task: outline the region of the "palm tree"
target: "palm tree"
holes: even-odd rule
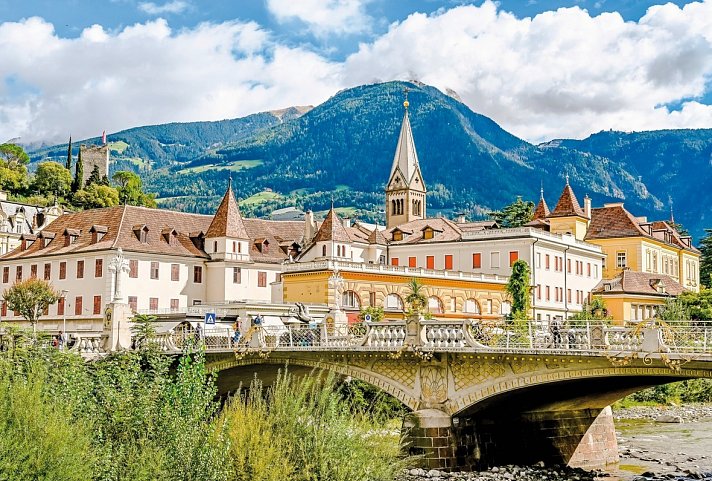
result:
[[[427,304],[427,298],[423,292],[424,286],[419,282],[417,278],[411,278],[408,283],[407,288],[409,291],[405,299],[409,306],[411,311],[419,313]]]

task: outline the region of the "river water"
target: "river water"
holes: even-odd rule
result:
[[[672,479],[683,477],[700,479],[696,474],[703,474],[704,479],[712,479],[712,418],[703,418],[692,422],[676,423],[659,423],[649,419],[616,419],[616,429],[620,455],[620,463],[617,469],[612,470],[611,474],[616,478],[624,480],[635,478],[644,473],[655,473],[658,478],[666,477]]]

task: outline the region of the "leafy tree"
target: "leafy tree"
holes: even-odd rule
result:
[[[406,287],[408,291],[405,300],[409,307],[409,310],[414,313],[420,313],[427,305],[427,298],[424,292],[424,287],[417,278],[411,278]]]
[[[4,165],[0,161],[0,189],[14,193],[20,191],[26,187],[28,183],[28,175],[24,166],[12,168]]]
[[[506,290],[512,301],[512,309],[511,316],[515,319],[523,319],[528,315],[530,306],[530,267],[524,260],[517,260],[512,267],[512,272],[506,286]]]
[[[569,319],[576,320],[609,320],[610,318],[605,301],[601,296],[593,296],[590,302],[588,300],[584,302],[581,312],[576,313]]]
[[[516,201],[504,207],[502,210],[490,212],[488,215],[499,224],[503,227],[520,227],[532,220],[535,204],[530,201],[522,201],[521,196],[517,196]]]
[[[131,329],[136,347],[142,351],[154,351],[156,347],[155,341],[156,331],[155,324],[156,316],[141,314],[137,314],[132,318],[133,323]]]
[[[117,171],[112,178],[118,185],[120,203],[124,204],[151,207],[156,207],[155,198],[154,194],[147,194],[142,191],[142,182],[140,176],[130,171]]]
[[[72,192],[75,193],[84,188],[84,184],[83,177],[84,173],[84,169],[82,157],[81,152],[81,148],[78,154],[78,158],[75,167],[75,173],[73,182],[71,188]]]
[[[71,171],[72,159],[72,139],[70,134],[67,152],[67,157],[65,165],[65,167],[67,171]]]
[[[101,174],[100,174],[98,165],[95,164],[86,183],[86,187],[87,186],[94,184],[102,184],[102,179]]]
[[[19,312],[24,318],[32,324],[33,332],[36,332],[36,324],[47,308],[58,301],[60,295],[48,282],[41,279],[31,278],[26,280],[18,282],[4,292],[3,297],[9,309]]]
[[[699,293],[689,292],[684,292],[678,296],[679,301],[682,302],[687,310],[690,319],[695,320],[712,320],[712,289],[708,289],[702,288]]]
[[[371,322],[379,322],[383,320],[384,315],[384,311],[383,307],[377,306],[379,307],[373,306],[366,307],[362,307],[358,316],[361,321],[365,320],[366,315],[371,315]]]
[[[57,197],[64,197],[70,192],[72,180],[71,173],[59,163],[50,161],[46,162],[42,162],[38,165],[33,182],[33,189],[40,194],[45,194],[50,193]]]
[[[3,162],[12,167],[18,165],[27,165],[29,162],[29,157],[22,147],[18,145],[9,143],[0,144],[0,157]]]
[[[74,204],[78,206],[86,209],[108,207],[119,205],[119,196],[117,190],[112,187],[99,184],[90,184],[84,189],[77,191],[74,196]]]
[[[703,285],[708,288],[712,287],[712,229],[705,229],[706,235],[701,239],[699,248],[701,252],[700,265],[700,280]]]
[[[689,320],[689,313],[684,301],[678,298],[669,297],[666,300],[665,304],[658,309],[656,317],[662,321]]]

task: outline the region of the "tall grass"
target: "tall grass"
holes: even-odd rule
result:
[[[284,481],[309,481],[318,480],[341,481],[392,480],[396,472],[405,465],[399,447],[399,433],[384,431],[381,424],[365,413],[354,412],[339,393],[332,375],[324,377],[315,374],[297,379],[285,371],[279,375],[275,383],[265,391],[258,380],[253,381],[248,390],[229,402],[223,413],[231,443],[231,456],[237,480]]]

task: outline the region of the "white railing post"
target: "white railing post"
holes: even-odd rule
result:
[[[529,320],[528,323],[529,346],[530,349],[533,349],[533,320]]]

